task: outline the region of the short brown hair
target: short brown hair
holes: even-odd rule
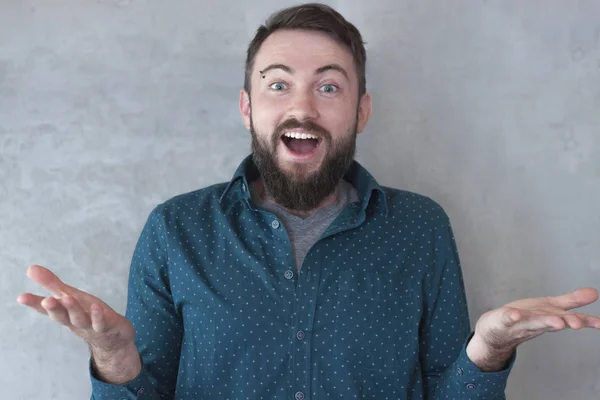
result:
[[[251,82],[251,75],[256,55],[262,44],[269,35],[280,29],[289,29],[310,30],[323,32],[339,43],[347,47],[353,56],[357,72],[359,87],[359,99],[366,91],[366,53],[361,34],[356,27],[345,19],[342,15],[332,8],[326,5],[317,3],[309,3],[283,9],[271,15],[264,24],[259,27],[247,50],[245,69],[244,89],[250,94]]]

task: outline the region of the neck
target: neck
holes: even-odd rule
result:
[[[302,218],[306,218],[323,208],[335,203],[338,199],[339,193],[339,183],[332,193],[327,197],[314,209],[307,211],[300,211],[287,208],[277,203],[268,192],[261,177],[260,177],[251,183],[253,196],[254,196],[261,202],[269,202],[277,205],[285,209],[289,213]]]

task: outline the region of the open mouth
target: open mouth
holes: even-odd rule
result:
[[[285,132],[281,137],[282,141],[288,149],[291,152],[295,155],[302,156],[307,156],[313,154],[320,145],[322,140],[322,139],[315,135],[309,133],[303,132]]]

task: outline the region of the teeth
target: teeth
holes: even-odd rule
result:
[[[318,139],[318,137],[314,135],[310,134],[295,132],[288,132],[283,135],[289,138],[300,139]]]

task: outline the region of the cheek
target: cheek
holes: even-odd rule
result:
[[[319,123],[331,133],[334,138],[347,135],[346,134],[355,125],[356,112],[347,107],[330,107],[322,107],[320,114],[320,119]]]
[[[254,111],[252,114],[252,122],[257,133],[261,136],[265,136],[266,134],[270,134],[273,130],[273,125],[272,116],[267,112],[258,112]]]
[[[256,129],[264,133],[265,132],[271,133],[277,125],[283,113],[281,109],[282,108],[281,103],[260,99],[260,101],[253,102],[251,112],[253,122]]]

